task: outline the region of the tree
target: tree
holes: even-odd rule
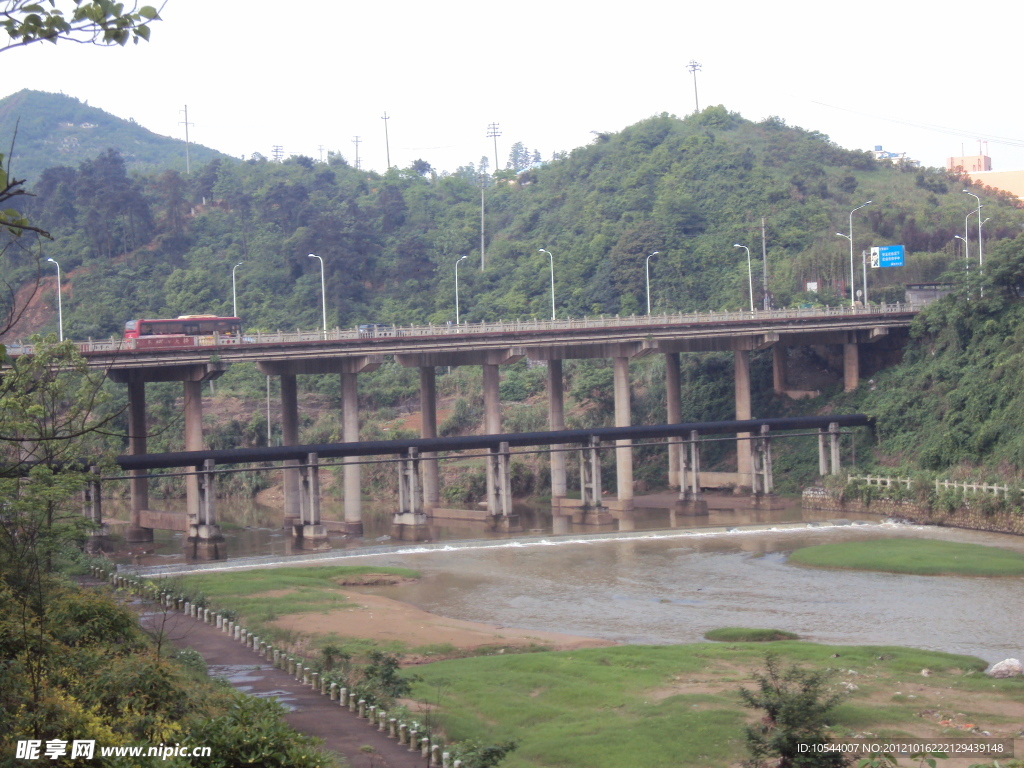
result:
[[[839,768],[848,764],[848,758],[841,752],[817,752],[813,746],[829,743],[827,716],[845,697],[843,693],[828,692],[828,684],[831,676],[828,671],[812,671],[793,666],[783,672],[777,654],[769,653],[765,657],[766,672],[753,674],[759,688],[755,692],[742,687],[739,692],[744,705],[764,713],[759,722],[746,726],[746,738],[750,759],[742,763],[747,768],[765,768],[770,765],[780,768]],[[812,745],[805,751],[800,750],[801,745]]]
[[[0,4],[0,23],[10,40],[6,46],[0,47],[0,52],[42,41],[55,43],[61,40],[100,45],[125,45],[129,40],[137,44],[140,39],[148,41],[150,36],[149,23],[160,19],[158,10],[152,6],[134,4],[126,10],[123,4],[108,0],[71,0],[63,2],[64,8],[58,7],[58,0],[3,0]]]

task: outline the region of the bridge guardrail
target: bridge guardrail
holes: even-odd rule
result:
[[[213,336],[192,337],[194,346],[211,346],[294,343],[317,341],[339,341],[374,338],[419,337],[613,328],[628,328],[642,326],[682,325],[689,326],[733,322],[825,318],[848,316],[904,314],[919,311],[920,305],[897,303],[864,307],[859,306],[697,313],[668,313],[660,315],[605,316],[555,320],[524,320],[460,324],[392,326],[363,330],[358,326],[344,329],[336,328],[325,331],[257,331],[246,333],[243,337]],[[136,350],[135,339],[109,339],[79,342],[80,353],[113,353]],[[9,355],[34,354],[34,347],[17,342],[6,346]]]

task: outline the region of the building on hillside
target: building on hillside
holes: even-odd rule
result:
[[[987,148],[983,151],[979,141],[979,154],[974,156],[950,157],[947,161],[947,170],[970,178],[972,182],[976,182],[988,187],[1007,192],[1024,201],[1024,170],[1008,171],[993,171],[991,159],[987,154]]]
[[[873,152],[876,160],[888,160],[894,164],[905,163],[919,168],[921,164],[920,160],[915,160],[908,156],[907,152],[900,152],[900,153],[884,150],[881,145],[875,145]]]
[[[991,159],[987,154],[979,152],[979,154],[971,156],[951,157],[947,159],[947,171],[962,174],[968,174],[982,172],[988,172],[992,170]]]

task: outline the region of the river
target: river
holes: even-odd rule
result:
[[[548,527],[515,538],[482,540],[480,529],[469,529],[476,541],[467,540],[466,529],[447,528],[440,547],[403,546],[400,550],[361,557],[359,547],[337,552],[346,559],[414,568],[424,573],[422,581],[372,590],[448,617],[515,627],[597,637],[619,642],[664,644],[700,641],[707,630],[726,626],[763,627],[791,631],[810,641],[839,644],[902,645],[978,656],[990,662],[1023,654],[1024,578],[936,577],[813,569],[787,564],[786,554],[799,547],[827,542],[895,537],[927,537],[997,546],[1024,552],[1024,538],[946,528],[887,524],[876,519],[852,526],[815,523],[821,516],[788,509],[764,511],[732,503],[704,518],[682,519],[685,530],[665,530],[645,527],[660,520],[655,513],[642,513],[631,525],[637,531],[607,531],[598,537],[584,535],[552,536]],[[257,528],[230,531],[233,557],[245,554],[285,554],[288,538],[279,529]],[[768,523],[767,530],[700,531],[701,524],[723,525],[732,522],[739,526],[752,522]],[[771,523],[794,525],[805,514],[811,524],[770,530]],[[174,552],[147,557],[150,562],[174,558]],[[371,534],[365,543],[380,545]]]

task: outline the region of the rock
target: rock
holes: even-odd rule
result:
[[[920,674],[925,677],[929,677],[932,673],[930,669],[925,668],[921,670]]]
[[[1009,678],[1024,675],[1024,667],[1019,660],[1013,658],[1009,658],[995,664],[985,673],[990,677],[995,678]]]

